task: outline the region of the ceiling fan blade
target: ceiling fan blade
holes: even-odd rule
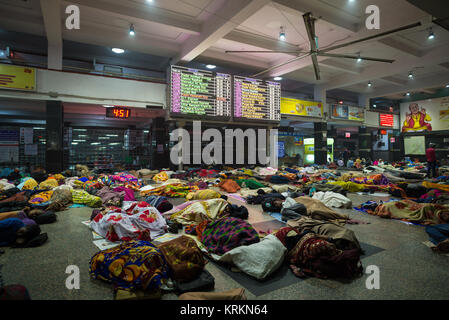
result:
[[[312,54],[312,60],[314,68],[315,76],[316,76],[316,80],[321,80],[320,75],[320,71],[318,63],[317,56],[316,54]]]
[[[417,23],[412,24],[398,28],[381,33],[375,35],[352,41],[347,43],[326,48],[320,51],[320,53],[324,53],[330,51],[344,47],[358,43],[374,39],[395,33],[405,30],[414,28],[420,26],[421,26],[421,22],[417,22]]]
[[[310,55],[312,53],[306,53],[306,54],[296,57],[285,62],[271,67],[263,71],[256,74],[252,75],[252,77],[256,77],[260,75],[270,71],[276,68],[286,65],[290,63],[301,59]]]
[[[274,51],[276,50],[270,51],[255,51],[247,50],[249,51],[244,50],[238,51],[240,50],[226,50],[225,53],[278,53],[295,54],[306,53],[308,52],[298,51]]]
[[[392,63],[396,60],[386,59],[376,58],[360,56],[349,55],[339,54],[333,54],[318,52],[319,57],[320,56],[324,56],[337,58],[341,58],[356,59],[361,58],[362,60],[373,61],[389,63]]]
[[[311,51],[315,52],[317,49],[316,39],[315,28],[315,18],[312,17],[311,12],[310,12],[303,14],[303,17],[306,29],[310,44]]]

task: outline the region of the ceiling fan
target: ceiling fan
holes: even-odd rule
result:
[[[269,68],[252,76],[255,77],[292,62],[311,56],[312,61],[313,63],[316,80],[320,80],[320,70],[317,57],[320,56],[325,56],[335,58],[341,58],[358,59],[388,63],[392,63],[396,60],[374,58],[357,55],[343,54],[333,54],[328,52],[358,43],[370,40],[420,26],[422,22],[419,22],[381,33],[346,43],[325,48],[321,50],[319,49],[318,40],[315,31],[315,23],[317,18],[313,17],[312,13],[308,12],[303,15],[305,25],[310,44],[310,52],[300,51],[302,50],[288,51],[275,50],[271,51],[233,51],[229,50],[225,53],[281,53],[296,54],[296,57],[285,62]]]

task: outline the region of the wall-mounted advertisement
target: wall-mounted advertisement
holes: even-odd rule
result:
[[[321,102],[308,101],[289,98],[281,98],[281,114],[292,115],[312,117],[323,117],[323,107]]]
[[[441,98],[431,99],[411,102],[401,103],[400,107],[401,117],[401,132],[419,132],[449,130],[449,97],[443,97]]]
[[[331,108],[331,118],[335,119],[348,120],[360,121],[364,121],[364,109],[362,108],[344,105],[332,105]]]

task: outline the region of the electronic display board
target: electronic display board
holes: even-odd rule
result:
[[[281,117],[280,113],[281,95],[281,87],[280,83],[238,76],[234,76],[234,117],[238,118],[275,121],[280,121]]]
[[[192,115],[216,117],[231,117],[231,75],[196,69],[177,66],[171,66],[171,80],[170,95],[171,99],[170,108],[171,114],[186,115]]]

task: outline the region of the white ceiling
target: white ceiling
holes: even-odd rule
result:
[[[433,74],[441,78],[449,74],[449,32],[431,23],[431,16],[403,0],[301,0],[154,0],[152,4],[142,0],[74,0],[70,1],[48,0],[0,0],[0,27],[7,30],[45,36],[52,40],[60,32],[61,37],[66,40],[107,47],[122,47],[132,51],[172,58],[175,63],[188,63],[206,59],[213,64],[234,64],[236,68],[243,65],[259,72],[287,61],[295,57],[294,53],[241,53],[237,54],[225,53],[226,50],[294,50],[299,49],[309,51],[309,43],[302,15],[310,11],[319,18],[316,23],[316,32],[320,48],[336,45],[420,21],[424,25],[382,39],[369,41],[332,51],[332,53],[341,53],[396,60],[392,65],[369,61],[358,62],[348,59],[319,57],[322,80],[316,81],[310,57],[265,72],[261,77],[281,75],[286,79],[303,82],[332,90],[339,88],[372,98],[378,94],[393,95],[399,90],[406,90],[409,85],[417,86],[422,81],[423,90],[428,85],[434,87],[443,86],[428,80]],[[66,14],[65,9],[68,4],[78,4],[81,11],[81,30],[68,30],[64,27]],[[365,30],[365,7],[376,4],[381,12],[381,30]],[[47,1],[58,4],[49,12],[42,12],[40,3]],[[59,23],[45,26],[44,17],[58,17]],[[287,39],[284,43],[278,39],[280,26],[285,28]],[[431,25],[436,36],[435,40],[427,40],[427,34]],[[128,31],[131,23],[135,25],[136,37],[129,37]],[[407,74],[412,68],[415,75],[414,83],[410,83]],[[366,87],[369,80],[374,84],[371,88]]]

